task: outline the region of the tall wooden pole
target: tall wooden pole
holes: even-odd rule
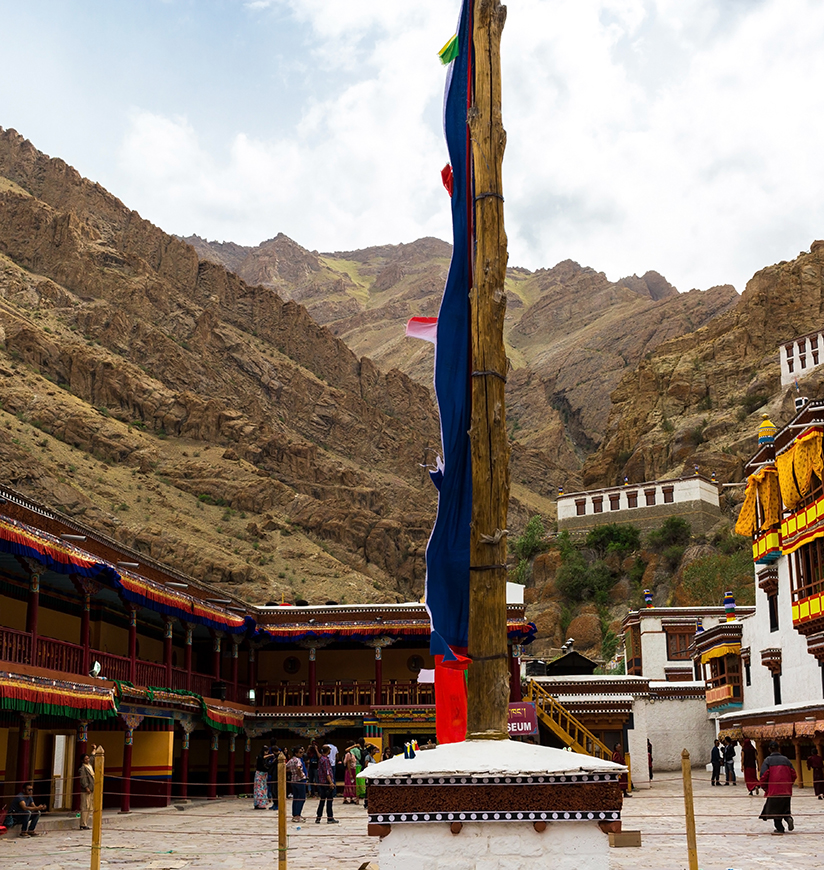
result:
[[[686,748],[681,753],[682,761],[682,774],[684,790],[685,814],[687,841],[689,870],[698,870],[697,846],[695,824],[690,754]]]
[[[502,161],[507,137],[502,125],[500,43],[507,9],[495,0],[474,0],[473,36],[474,48],[474,99],[468,115],[473,157],[476,250],[473,287],[471,293],[472,362],[472,419],[470,431],[473,493],[470,582],[469,655],[473,661],[468,673],[468,701],[467,738],[506,739],[509,690],[506,613],[506,525],[509,496],[509,445],[506,428],[505,387],[508,362],[502,338],[506,303],[504,288],[508,255],[503,216]]]
[[[286,761],[284,753],[280,752],[277,759],[278,817],[278,870],[287,870],[287,852],[288,844],[286,814]]]
[[[90,870],[100,870],[101,864],[101,843],[103,802],[104,790],[105,754],[102,746],[96,746],[93,751],[92,756],[94,760],[94,780],[93,803],[92,834]]]

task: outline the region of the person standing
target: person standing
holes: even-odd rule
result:
[[[316,738],[313,738],[308,747],[306,755],[306,761],[308,776],[308,783],[307,787],[309,796],[318,796],[318,767],[320,754]]]
[[[622,745],[620,742],[615,744],[612,759],[614,763],[625,766],[625,758]],[[628,790],[629,784],[628,773],[622,773],[619,778],[619,783],[624,797],[631,797],[631,796]]]
[[[712,767],[711,784],[712,786],[716,786],[720,785],[720,773],[723,757],[720,741],[715,739],[713,748],[711,752],[711,763]]]
[[[344,804],[353,804],[357,802],[356,779],[358,768],[357,759],[355,754],[356,746],[348,748],[344,757]]]
[[[24,784],[23,790],[15,797],[13,807],[15,820],[15,824],[20,823],[21,827],[20,838],[38,836],[35,829],[41,813],[47,809],[46,804],[35,804],[33,797],[33,783],[29,782]]]
[[[808,768],[812,771],[814,793],[819,800],[824,799],[824,761],[818,753],[817,747],[813,747],[806,763]]]
[[[724,760],[726,776],[725,786],[731,785],[737,785],[735,770],[735,744],[729,736],[724,739]]]
[[[301,816],[306,797],[307,781],[308,776],[303,759],[304,747],[297,747],[286,765],[287,772],[290,776],[293,800],[292,805],[292,822],[302,822],[307,821]]]
[[[653,779],[653,753],[651,741],[647,738],[647,744],[648,766],[649,777],[650,781]]]
[[[80,830],[90,830],[90,825],[91,817],[93,810],[93,797],[95,782],[94,770],[91,764],[91,760],[89,755],[84,755],[82,759],[82,763],[79,769],[81,806],[80,807]]]
[[[320,791],[320,798],[315,822],[320,825],[325,805],[327,816],[327,824],[339,824],[333,816],[333,800],[335,792],[335,780],[332,765],[330,761],[330,745],[323,745],[320,750],[320,756],[318,770],[318,783]]]
[[[755,748],[748,737],[743,739],[741,753],[742,767],[746,785],[749,795],[758,794],[759,790],[759,785],[757,763],[757,753]]]
[[[254,784],[254,808],[263,810],[267,809],[268,803],[268,778],[270,754],[269,747],[265,745],[258,755],[256,761]]]
[[[761,786],[765,789],[766,799],[759,818],[766,821],[772,819],[775,827],[774,834],[784,834],[784,829],[782,822],[786,821],[789,831],[794,831],[794,822],[791,812],[792,787],[797,775],[793,766],[789,759],[781,753],[778,743],[774,741],[769,744],[770,754],[763,762],[760,773]]]

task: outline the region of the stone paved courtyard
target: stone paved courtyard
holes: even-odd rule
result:
[[[253,810],[248,800],[223,800],[193,803],[183,812],[174,808],[135,812],[128,816],[106,812],[103,829],[103,866],[113,870],[273,870],[277,867],[276,813]],[[749,797],[743,786],[711,788],[703,771],[694,771],[700,870],[767,870],[803,870],[824,867],[824,801],[816,801],[810,789],[796,790],[793,802],[796,829],[794,833],[771,837],[771,824],[757,820],[763,798]],[[610,870],[687,870],[687,863],[681,783],[677,774],[658,774],[650,790],[638,791],[625,803],[624,828],[642,830],[643,847],[616,849],[610,851]],[[357,870],[367,861],[376,869],[377,842],[366,835],[365,813],[362,808],[335,803],[340,826],[315,825],[311,818],[317,802],[307,801],[308,824],[298,826],[288,823],[291,836],[288,863],[290,870]],[[58,819],[50,819],[42,836],[34,840],[0,837],[0,869],[7,870],[74,870],[89,867],[89,833],[57,828]],[[66,819],[59,824],[77,824]]]

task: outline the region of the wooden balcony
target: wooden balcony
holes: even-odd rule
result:
[[[382,683],[381,699],[377,697],[377,684],[373,681],[320,681],[316,685],[315,706],[326,708],[361,708],[374,706],[413,705],[434,705],[434,684],[420,684],[415,681],[386,681]],[[303,681],[283,681],[278,684],[261,685],[258,690],[257,704],[264,707],[295,708],[309,706],[310,695],[308,682]]]
[[[84,650],[82,646],[47,637],[37,637],[36,655],[32,656],[31,634],[0,626],[0,662],[23,665],[30,665],[69,675],[87,675],[84,665]],[[88,649],[89,668],[96,662],[100,664],[100,677],[107,680],[132,681],[132,664],[129,658],[94,649]],[[141,686],[167,687],[167,667],[160,663],[135,660],[135,684]],[[213,686],[216,681],[214,676],[192,673],[190,677],[190,690],[207,697],[213,697]],[[184,669],[173,668],[170,688],[183,690],[187,688],[187,673]],[[248,693],[248,686],[238,683],[237,701],[244,701]],[[227,687],[227,700],[232,700],[233,688],[231,682],[223,681]]]

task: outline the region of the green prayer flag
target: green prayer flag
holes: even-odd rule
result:
[[[447,65],[451,62],[458,56],[459,52],[458,36],[456,34],[449,40],[439,52],[439,56],[443,64]]]

